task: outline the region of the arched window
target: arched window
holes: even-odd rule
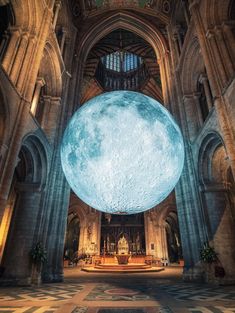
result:
[[[142,58],[134,54],[124,51],[121,50],[105,56],[101,58],[103,65],[107,68],[105,69],[112,70],[118,72],[126,72],[134,70],[138,68],[138,66],[142,64]]]

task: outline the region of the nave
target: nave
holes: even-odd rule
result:
[[[125,273],[121,274],[94,274],[82,272],[78,267],[65,269],[65,280],[63,283],[51,284],[45,284],[38,287],[12,287],[2,288],[0,292],[0,313],[50,313],[54,312],[63,313],[190,313],[230,313],[235,312],[235,290],[233,286],[215,286],[202,284],[182,282],[181,278],[182,272],[182,268],[178,267],[168,267],[160,272],[154,273],[129,274]]]

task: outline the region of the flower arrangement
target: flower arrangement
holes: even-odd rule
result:
[[[41,242],[37,242],[32,248],[30,252],[30,256],[33,263],[39,265],[40,265],[46,261],[47,259],[47,253]]]
[[[204,243],[202,250],[200,251],[200,255],[201,259],[203,262],[211,264],[212,263],[216,262],[218,260],[217,255],[217,254],[214,249],[214,248],[209,245],[208,243]]]

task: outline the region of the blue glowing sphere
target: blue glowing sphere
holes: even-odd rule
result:
[[[127,91],[116,91],[103,94],[90,100],[75,112],[66,129],[62,140],[61,153],[62,167],[69,184],[78,197],[90,206],[101,211],[116,214],[130,214],[144,211],[155,206],[168,196],[175,186],[181,174],[184,161],[184,148],[182,136],[179,128],[167,110],[155,100],[140,93]]]

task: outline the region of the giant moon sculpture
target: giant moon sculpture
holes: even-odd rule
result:
[[[168,196],[175,186],[181,174],[184,161],[184,148],[182,136],[179,128],[168,111],[160,104],[151,98],[140,93],[128,91],[116,91],[103,94],[90,100],[75,112],[65,131],[62,142],[61,151],[62,167],[69,184],[78,197],[90,206],[101,211],[116,214],[130,214],[144,211],[155,206]]]

